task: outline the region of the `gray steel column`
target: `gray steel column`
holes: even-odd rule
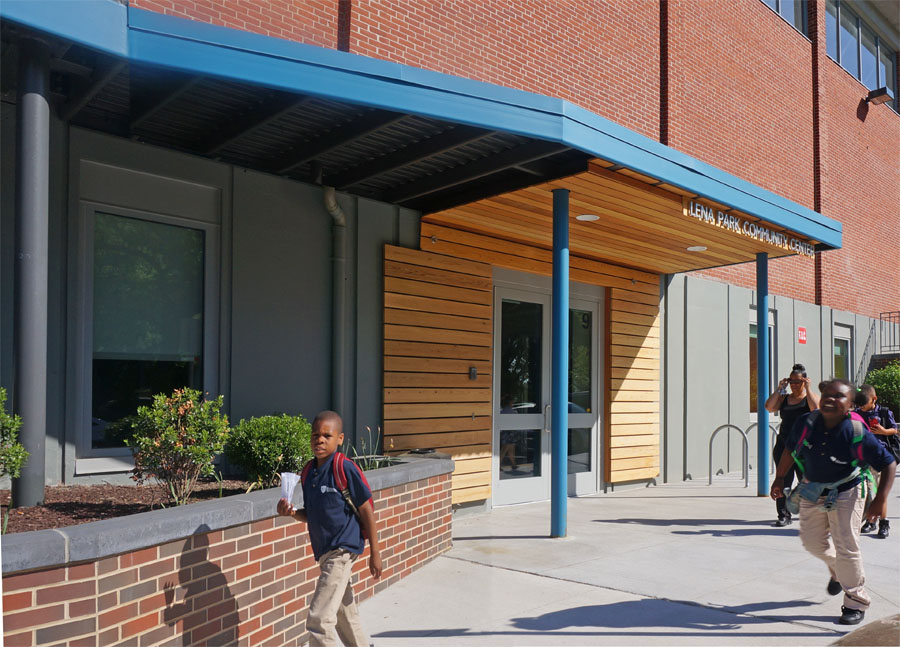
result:
[[[17,115],[16,254],[15,328],[16,340],[15,379],[15,410],[23,419],[20,440],[29,454],[20,478],[13,480],[13,502],[16,507],[40,505],[44,500],[47,379],[49,193],[49,46],[41,41],[27,37],[20,42]]]

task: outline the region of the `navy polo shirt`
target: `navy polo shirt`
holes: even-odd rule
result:
[[[314,462],[302,487],[309,534],[314,555],[317,560],[324,554],[334,549],[344,549],[355,554],[363,554],[365,545],[361,527],[359,522],[335,485],[333,472],[334,454],[320,467]],[[357,466],[349,460],[345,460],[344,469],[351,497],[358,508],[371,498],[371,492]]]
[[[836,482],[848,476],[853,470],[852,461],[858,457],[851,450],[854,433],[852,422],[848,416],[832,429],[826,430],[823,416],[813,412],[801,416],[795,423],[788,439],[787,446],[791,451],[795,448],[804,428],[808,426],[809,417],[815,415],[815,420],[805,439],[809,446],[803,446],[799,451],[805,470],[805,477],[810,481],[826,483]],[[863,459],[874,471],[879,472],[895,460],[875,435],[866,429],[861,443]],[[861,481],[859,477],[838,487],[838,491],[845,491],[855,486]]]

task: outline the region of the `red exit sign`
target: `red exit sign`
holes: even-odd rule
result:
[[[804,327],[798,327],[797,331],[798,339],[799,344],[807,344],[807,329]]]

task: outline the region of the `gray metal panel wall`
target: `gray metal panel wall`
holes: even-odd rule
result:
[[[750,360],[749,353],[749,320],[752,292],[748,289],[728,285],[728,345],[729,351],[728,356],[727,375],[729,387],[729,413],[727,422],[745,430],[755,419],[749,419],[750,384],[749,379]],[[743,449],[740,434],[729,429],[728,436],[728,460],[726,471],[741,470]],[[748,462],[755,465],[756,449],[756,436],[753,432],[748,439]]]
[[[240,419],[276,413],[302,414],[311,420],[318,411],[330,407],[331,365],[331,219],[323,206],[321,189],[242,169],[236,169],[234,177],[232,276],[231,419],[236,424]]]
[[[792,330],[792,344],[794,351],[794,363],[801,363],[806,367],[808,376],[815,387],[825,376],[822,364],[822,349],[829,338],[823,339],[821,327],[821,310],[817,305],[799,301],[791,301],[794,318],[794,326]],[[806,329],[806,344],[800,344],[797,340],[797,330],[801,327]],[[782,371],[778,376],[783,377],[787,375]]]
[[[728,329],[727,284],[704,282],[689,276],[686,283],[685,354],[685,379],[687,411],[685,431],[686,469],[694,478],[707,473],[708,442],[713,430],[728,421],[728,404],[727,379],[723,379],[728,367]],[[727,443],[720,437],[713,450],[713,470],[727,469]]]
[[[411,229],[417,228],[418,218],[411,218],[409,210],[402,210],[395,206],[360,198],[358,202],[357,252],[358,270],[357,297],[357,331],[356,364],[357,387],[355,439],[361,451],[360,440],[366,439],[367,450],[370,445],[366,426],[371,429],[373,436],[383,424],[383,302],[384,288],[383,249],[385,244],[397,244],[399,239],[413,243],[410,247],[416,247],[418,242]]]
[[[712,431],[721,424],[734,424],[744,430],[756,421],[756,415],[750,413],[749,370],[749,326],[751,306],[755,305],[755,291],[685,275],[667,277],[665,294],[663,392],[666,403],[663,423],[664,477],[665,481],[679,481],[689,472],[694,481],[708,477],[708,443]],[[834,322],[854,326],[854,372],[861,358],[872,319],[774,295],[769,299],[775,322],[775,378],[786,377],[796,362],[804,364],[814,387],[833,372],[832,330]],[[736,473],[741,469],[741,449],[739,436],[733,433],[727,442],[724,430],[717,439],[713,455],[713,472],[723,469]],[[750,465],[757,469],[757,431],[748,434]],[[797,327],[806,327],[807,344],[799,344]],[[769,419],[777,427],[780,419],[775,415]]]

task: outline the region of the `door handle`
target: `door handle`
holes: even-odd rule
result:
[[[547,403],[544,408],[544,422],[543,420],[544,431],[549,433],[551,431],[550,426],[550,417],[551,405]]]

